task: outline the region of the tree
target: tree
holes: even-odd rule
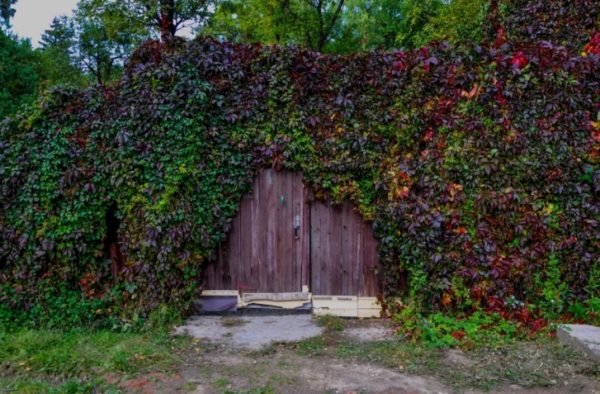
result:
[[[257,42],[267,44],[300,44],[295,23],[292,19],[292,2],[288,0],[231,0],[220,2],[213,17],[204,33],[212,34],[227,40],[237,42]]]
[[[315,50],[336,53],[350,53],[363,50],[404,48],[409,49],[425,45],[434,40],[448,40],[454,42],[470,40],[481,41],[483,34],[483,27],[490,0],[291,0],[228,0],[220,2],[206,32],[234,41],[274,44],[300,44]]]
[[[396,44],[403,48],[413,48],[425,45],[431,40],[431,33],[426,29],[432,19],[437,18],[443,5],[442,0],[404,0],[400,2],[399,10],[401,18],[396,39]]]
[[[215,34],[227,39],[236,41],[287,44],[300,44],[317,51],[327,51],[327,47],[334,42],[339,35],[341,18],[346,0],[230,0],[219,3],[214,18],[209,25],[207,32]]]
[[[136,46],[148,37],[146,32],[142,30],[139,25],[131,24],[113,7],[108,7],[100,9],[92,9],[85,7],[85,1],[81,1],[74,17],[76,33],[75,54],[74,56],[82,70],[92,77],[96,83],[103,85],[119,76],[124,63]]]
[[[396,45],[396,38],[402,18],[400,12],[399,0],[347,0],[340,22],[340,32],[336,38],[335,42],[330,45],[330,51],[337,53],[347,53],[375,49],[393,49]]]
[[[60,16],[54,18],[50,28],[43,33],[40,43],[40,53],[46,79],[44,86],[50,86],[67,83],[78,86],[85,85],[86,81],[85,77],[81,69],[77,65],[76,53],[77,43],[77,33],[75,24],[73,19],[65,16]]]
[[[170,40],[181,28],[191,24],[202,25],[211,14],[210,10],[213,0],[81,0],[78,8],[89,14],[109,12],[116,18],[120,18],[126,21],[131,26],[135,26],[135,30],[144,29],[151,35],[158,34],[163,41]]]
[[[6,27],[10,26],[9,22],[12,17],[13,17],[15,13],[15,9],[11,7],[15,4],[16,4],[17,0],[0,0],[0,19],[2,19]]]
[[[52,48],[61,50],[68,54],[72,54],[76,36],[74,20],[64,15],[55,17],[52,22],[50,28],[43,33],[40,42],[41,48],[46,49]]]
[[[124,63],[136,46],[149,37],[149,31],[139,24],[131,23],[120,10],[118,2],[109,2],[98,0],[80,0],[77,8],[73,17],[62,16],[54,18],[51,27],[43,34],[41,42],[41,53],[43,62],[47,71],[47,85],[51,86],[58,83],[68,83],[78,85],[84,85],[90,81],[103,85],[119,77]]]
[[[322,51],[334,35],[334,29],[339,20],[340,16],[345,0],[306,0],[302,4],[310,10],[307,13],[307,20],[310,22],[305,30],[306,38],[310,48],[318,51]]]
[[[431,17],[423,29],[424,37],[428,40],[446,40],[453,43],[464,42],[481,42],[484,38],[486,22],[489,21],[488,25],[494,37],[497,29],[498,15],[494,16],[490,7],[490,0],[453,0],[452,2],[442,5],[439,9],[437,15]]]
[[[33,102],[38,95],[41,78],[41,69],[38,55],[31,47],[29,40],[23,40],[0,30],[0,120],[9,115],[14,114],[21,105]]]

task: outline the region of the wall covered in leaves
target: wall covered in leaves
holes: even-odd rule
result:
[[[520,310],[530,304],[561,314],[568,302],[589,300],[600,291],[600,44],[598,37],[571,51],[546,41],[521,45],[503,39],[496,46],[453,48],[441,43],[410,52],[368,53],[342,57],[323,55],[301,49],[227,44],[208,39],[162,45],[151,41],[136,52],[122,81],[112,88],[80,90],[56,89],[44,97],[33,109],[0,123],[0,320],[16,322],[38,321],[52,325],[124,319],[124,310],[147,311],[164,302],[186,303],[197,294],[202,265],[212,258],[257,170],[272,167],[302,171],[319,198],[339,202],[349,198],[375,227],[389,295],[398,295],[397,279],[406,271],[410,277],[407,296],[424,309],[467,310],[480,307],[508,311]],[[126,263],[117,280],[112,278],[106,249],[107,215],[114,215],[118,222],[118,237]]]

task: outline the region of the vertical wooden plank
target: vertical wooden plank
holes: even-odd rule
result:
[[[267,212],[264,206],[266,201],[266,175],[264,171],[260,171],[258,178],[257,214],[258,220],[256,225],[258,229],[257,256],[257,264],[258,268],[257,270],[259,277],[259,286],[261,293],[266,288],[268,273],[268,263],[266,259],[267,226]]]
[[[293,218],[293,199],[292,190],[294,178],[292,172],[286,171],[283,175],[283,181],[282,194],[285,199],[285,203],[283,207],[284,214],[283,216],[282,227],[280,231],[283,235],[283,255],[282,260],[284,277],[283,281],[285,285],[282,291],[288,292],[294,289],[292,268],[293,270],[293,249],[294,241]]]
[[[343,251],[343,289],[342,295],[357,295],[353,292],[352,279],[353,253],[354,253],[352,241],[353,224],[351,208],[349,202],[344,202],[342,207],[343,223],[343,228],[344,234],[340,244]]]
[[[278,186],[274,189],[277,190],[275,197],[276,210],[277,214],[274,231],[276,241],[275,246],[275,274],[273,282],[276,292],[282,292],[285,287],[285,261],[284,244],[286,239],[285,224],[284,222],[285,218],[286,205],[285,196],[286,178],[284,174],[277,172],[274,177],[274,183]]]
[[[240,265],[240,279],[247,291],[256,291],[257,287],[256,278],[253,272],[252,261],[252,231],[249,229],[253,229],[252,214],[252,203],[253,205],[252,194],[243,197],[240,213]]]
[[[215,272],[216,284],[218,287],[214,289],[230,289],[230,282],[228,285],[224,282],[226,267],[229,263],[228,259],[229,243],[229,239],[224,243],[220,253],[219,260],[219,264],[218,268]]]
[[[328,280],[330,284],[328,295],[345,295],[344,290],[346,286],[345,282],[346,278],[345,267],[345,262],[348,258],[348,252],[343,243],[346,235],[346,221],[344,215],[343,208],[339,207],[335,207],[328,205],[327,207],[330,214],[331,222],[331,230],[330,249],[331,253],[327,263],[330,268],[330,272]]]
[[[268,170],[265,172],[266,180],[265,186],[266,198],[265,205],[267,222],[266,241],[267,280],[267,289],[272,289],[275,277],[276,242],[276,237],[275,230],[277,218],[277,190],[276,192],[277,185],[274,179],[274,170]]]
[[[310,227],[309,229],[310,235],[309,260],[310,264],[309,275],[310,273],[309,285],[310,289],[313,294],[316,294],[317,288],[316,278],[314,273],[319,265],[319,262],[316,256],[317,246],[317,240],[320,236],[320,232],[318,228],[318,217],[316,213],[316,204],[313,202],[310,207]]]
[[[367,237],[369,236],[368,229],[368,223],[364,223],[362,227],[363,229],[361,239],[362,249],[360,255],[360,269],[358,273],[358,295],[365,297],[367,293],[365,285],[365,277],[368,269],[367,267],[368,263],[365,250],[367,249]]]
[[[323,206],[321,214],[322,222],[322,230],[323,234],[322,239],[322,246],[321,283],[322,295],[331,295],[331,282],[332,254],[332,211],[331,206],[328,204]]]
[[[217,289],[213,286],[215,286],[215,281],[216,283],[214,276],[215,269],[218,265],[219,263],[217,258],[217,261],[210,264],[205,265],[203,268],[203,274],[202,272],[203,280],[203,289],[209,289],[207,290]],[[218,255],[220,254],[220,250],[219,248]]]
[[[360,285],[362,281],[364,265],[363,246],[363,237],[365,226],[365,224],[360,214],[352,209],[350,204],[350,209],[352,210],[353,220],[353,253],[352,282],[353,289],[352,293],[356,295],[360,295]]]
[[[287,289],[286,274],[289,256],[286,253],[288,245],[291,243],[293,238],[290,238],[290,234],[287,221],[289,206],[290,202],[288,200],[287,192],[288,179],[287,172],[278,172],[279,186],[278,201],[279,213],[276,232],[278,236],[278,244],[277,248],[278,252],[278,269],[275,282],[278,286],[278,292],[283,292]]]
[[[293,291],[300,291],[302,285],[301,280],[302,258],[302,251],[301,244],[303,241],[303,237],[300,228],[298,231],[301,239],[297,239],[295,233],[296,217],[301,218],[302,204],[303,200],[301,192],[302,188],[301,179],[299,174],[293,172],[292,177],[292,203],[293,207],[292,212],[293,239],[292,244],[292,262],[291,266],[292,284],[292,289],[299,289]]]
[[[284,239],[285,269],[285,287],[283,291],[289,292],[294,290],[294,277],[293,273],[294,263],[294,246],[295,242],[294,233],[294,202],[293,189],[295,178],[294,173],[290,172],[286,172],[285,175],[286,180],[285,187],[285,210],[284,227],[286,235]]]
[[[288,184],[286,189],[286,193],[289,197],[289,201],[286,208],[287,212],[286,218],[286,222],[288,236],[288,240],[286,242],[286,262],[287,282],[286,291],[292,291],[298,287],[295,286],[294,267],[294,245],[296,242],[294,235],[294,182],[296,181],[296,177],[294,173],[288,171]]]
[[[311,206],[311,246],[310,250],[311,256],[310,260],[311,262],[311,290],[313,294],[323,294],[321,286],[322,270],[322,254],[323,256],[322,245],[323,236],[322,229],[322,225],[321,204],[318,202],[314,202]]]
[[[311,269],[310,264],[311,234],[311,225],[312,221],[308,196],[308,190],[302,183],[302,197],[301,232],[301,265],[302,285],[310,286],[310,276]],[[299,178],[302,182],[302,177]]]
[[[227,266],[226,278],[225,282],[229,282],[228,287],[233,285],[233,289],[239,289],[240,285],[239,269],[241,264],[240,263],[240,225],[241,219],[239,213],[232,222],[229,243],[230,245],[226,261],[228,262]]]
[[[258,213],[260,194],[260,174],[254,179],[252,190],[252,197],[250,203],[250,222],[246,230],[250,239],[250,259],[249,263],[250,267],[250,274],[253,279],[253,283],[257,290],[261,289],[260,270],[259,241],[261,236],[260,219]]]
[[[224,246],[220,254],[220,263],[218,268],[215,272],[216,283],[220,286],[215,289],[231,289],[231,283],[224,282],[224,278],[227,276],[226,271],[228,272],[228,268],[229,263],[228,259],[229,245],[229,239],[224,244]]]
[[[235,260],[236,264],[232,265],[235,269],[235,275],[232,276],[235,278],[236,288],[241,289],[247,292],[247,285],[245,282],[245,267],[243,245],[244,233],[242,229],[244,228],[243,215],[244,205],[244,197],[242,197],[238,213],[236,217],[237,223],[236,236],[237,248],[238,248],[237,257]]]
[[[377,242],[374,237],[371,223],[365,223],[364,240],[364,251],[363,255],[364,261],[364,267],[363,271],[364,275],[363,281],[363,291],[361,295],[371,297],[378,296],[380,291],[379,286],[379,282],[376,271],[376,267],[378,259],[377,252]]]
[[[358,295],[358,281],[355,279],[356,269],[359,259],[357,259],[358,245],[356,237],[359,231],[359,226],[363,224],[357,221],[357,213],[355,212],[351,203],[347,202],[345,204],[345,208],[348,213],[349,229],[349,248],[351,252],[349,257],[348,268],[348,274],[349,278],[348,282],[349,286],[349,294],[354,295]]]
[[[372,224],[369,224],[369,232],[372,244],[371,256],[372,262],[371,261],[373,276],[373,293],[376,297],[382,295],[384,290],[383,285],[383,268],[381,263],[379,259],[379,253],[378,249],[379,245],[375,237],[373,229]]]
[[[363,241],[364,245],[363,254],[363,265],[362,276],[360,280],[360,296],[371,296],[372,291],[370,281],[372,267],[370,265],[370,255],[369,257],[370,249],[370,241],[369,237],[370,235],[368,231],[365,231],[363,235]]]

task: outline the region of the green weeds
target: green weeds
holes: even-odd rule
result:
[[[157,330],[138,333],[122,333],[105,330],[86,332],[67,332],[51,330],[23,330],[0,334],[0,365],[2,369],[0,373],[0,382],[12,392],[45,392],[70,393],[91,392],[91,388],[104,386],[103,379],[108,374],[115,374],[119,376],[134,376],[146,372],[164,371],[178,361],[177,353],[187,345],[189,339],[181,337],[174,337],[164,330]]]

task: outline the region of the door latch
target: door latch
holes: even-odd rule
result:
[[[294,218],[294,237],[295,239],[299,239],[300,237],[300,230],[301,220],[300,215],[296,215]]]

